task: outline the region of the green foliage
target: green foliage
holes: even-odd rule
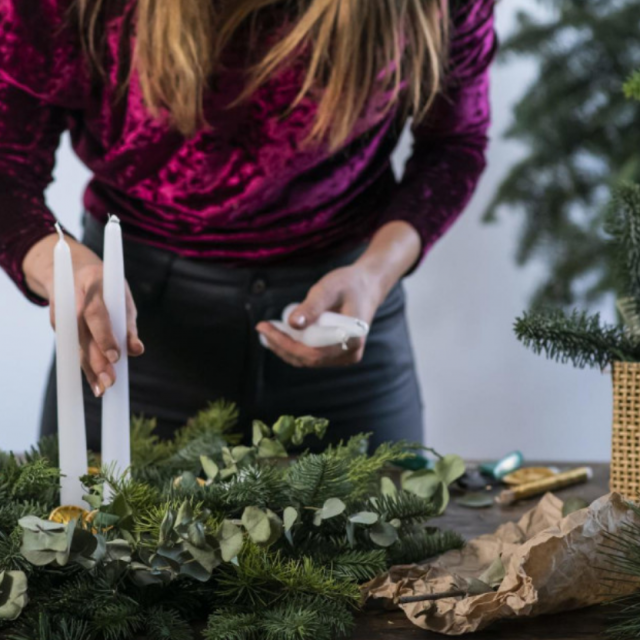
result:
[[[618,284],[618,290],[636,301],[640,301],[640,186],[628,183],[620,185],[614,189],[612,201],[609,206],[605,223],[605,230],[613,238],[616,249],[616,280]]]
[[[624,86],[624,91],[625,97],[629,99],[640,100],[640,70],[636,70],[630,77],[627,81]]]
[[[258,636],[260,629],[260,617],[255,613],[248,613],[238,612],[232,609],[219,609],[209,617],[208,625],[203,635],[205,640],[258,640]]]
[[[347,635],[353,624],[353,612],[360,604],[360,584],[385,571],[397,557],[408,563],[461,544],[459,538],[425,529],[427,520],[441,512],[442,496],[418,496],[397,488],[385,473],[390,463],[414,454],[407,443],[384,445],[368,456],[368,436],[362,435],[317,454],[303,453],[293,460],[279,460],[287,446],[300,447],[305,437],[321,437],[327,421],[285,416],[272,426],[256,423],[252,446],[240,446],[228,432],[237,415],[234,407],[220,402],[209,407],[181,430],[175,442],[158,440],[153,420],[135,419],[132,424],[132,467],[130,476],[117,477],[111,468],[83,478],[93,513],[90,522],[57,523],[45,519],[57,502],[58,470],[42,452],[56,453],[48,440],[21,461],[10,455],[0,456],[0,579],[13,586],[4,610],[0,599],[0,627],[17,638],[58,640],[124,640],[140,634],[167,640],[192,639],[191,623],[210,617],[205,638],[250,638],[333,639]],[[451,456],[438,457],[438,486],[452,482],[459,466]],[[23,587],[28,584],[29,603],[24,609]],[[110,501],[103,500],[106,485],[110,488]]]
[[[161,608],[153,608],[146,613],[145,629],[146,635],[154,640],[193,640],[194,636],[190,625],[174,610]]]
[[[84,621],[57,616],[42,612],[19,625],[19,627],[5,636],[7,640],[93,640],[88,624]]]
[[[536,353],[545,353],[548,358],[564,363],[570,362],[577,367],[598,367],[602,369],[614,361],[640,361],[640,345],[630,338],[623,327],[606,326],[601,324],[599,315],[590,316],[583,312],[574,311],[571,315],[557,310],[546,314],[525,314],[515,322],[515,333],[519,340]]]
[[[388,563],[395,565],[408,564],[420,561],[425,561],[452,549],[461,549],[464,545],[464,539],[457,533],[450,531],[431,531],[419,530],[402,538],[402,540],[392,546],[388,551]]]
[[[292,465],[287,476],[292,496],[295,500],[309,507],[321,507],[326,500],[333,497],[346,498],[350,495],[354,487],[349,475],[349,461],[336,455],[332,451],[319,454],[313,454],[300,458],[296,464]]]
[[[638,581],[640,577],[640,527],[634,523],[628,523],[616,534],[605,534],[605,540],[600,549],[603,587],[604,593],[616,594],[616,584],[622,581]],[[607,631],[607,636],[616,640],[628,640],[639,637],[640,629],[640,591],[628,596],[617,598],[611,622],[611,626]],[[629,508],[634,511],[636,516],[640,516],[640,506],[636,503],[628,503]]]
[[[517,31],[502,44],[502,59],[508,61],[516,56],[532,59],[538,64],[537,76],[515,107],[513,121],[505,137],[527,147],[525,157],[513,167],[501,184],[485,218],[493,222],[502,211],[516,214],[520,220],[520,239],[516,257],[519,264],[540,263],[546,272],[533,298],[533,306],[560,305],[570,308],[578,302],[592,303],[615,289],[615,250],[601,232],[610,187],[622,181],[640,182],[640,114],[637,103],[626,100],[622,85],[640,65],[640,42],[637,36],[637,0],[557,0],[543,3],[549,7],[548,18],[540,19],[535,7],[519,14]],[[626,86],[627,95],[637,95],[640,78],[636,72]]]

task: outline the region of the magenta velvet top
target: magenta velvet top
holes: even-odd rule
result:
[[[51,179],[61,133],[69,129],[74,150],[94,175],[84,195],[84,209],[100,220],[117,213],[128,236],[188,257],[242,265],[315,257],[366,239],[385,222],[404,219],[419,231],[425,253],[455,220],[470,199],[484,166],[489,122],[488,69],[496,47],[493,19],[493,0],[466,0],[454,3],[450,74],[445,88],[426,121],[414,127],[415,145],[401,184],[390,181],[390,156],[404,122],[397,112],[383,114],[380,100],[373,100],[341,151],[331,154],[325,146],[303,146],[317,107],[309,96],[287,117],[282,117],[300,89],[304,60],[277,74],[248,101],[230,109],[229,105],[242,89],[244,56],[248,43],[235,41],[205,100],[205,117],[210,126],[189,140],[147,114],[135,76],[124,99],[115,101],[120,33],[125,19],[122,9],[108,19],[107,30],[106,79],[97,86],[91,82],[74,30],[67,26],[65,14],[72,0],[0,0],[0,264],[31,300],[39,301],[26,289],[21,261],[31,246],[52,231],[55,219],[45,202],[44,192]],[[129,0],[123,4],[132,11],[136,0]]]

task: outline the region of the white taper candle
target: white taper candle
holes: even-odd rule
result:
[[[119,219],[111,215],[105,229],[104,242],[104,299],[109,315],[114,335],[117,340],[120,352],[120,359],[114,366],[116,377],[116,383],[104,393],[102,413],[102,464],[108,466],[114,466],[118,474],[123,474],[130,465],[130,416],[126,305],[124,264],[122,234]]]
[[[59,460],[61,475],[61,506],[86,506],[82,499],[84,492],[79,478],[87,473],[87,447],[81,371],[79,338],[73,268],[70,248],[65,239],[60,226],[56,225],[60,238],[54,249],[54,294],[56,350],[57,410],[58,418]]]

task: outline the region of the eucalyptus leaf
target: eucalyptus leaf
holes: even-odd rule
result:
[[[576,511],[578,511],[588,507],[589,503],[582,498],[578,497],[571,497],[566,500],[563,505],[562,512],[563,517],[565,517]]]
[[[257,544],[267,544],[271,537],[272,533],[270,520],[266,512],[257,507],[251,506],[247,506],[242,515],[242,524],[253,542]]]
[[[498,588],[504,579],[506,572],[504,564],[501,557],[497,557],[492,563],[477,579],[493,588]]]
[[[240,445],[234,447],[231,451],[232,456],[235,461],[238,462],[242,461],[253,449],[249,447]]]
[[[244,537],[241,529],[232,522],[225,520],[219,530],[216,537],[220,546],[223,561],[229,562],[241,552],[244,542]]]
[[[4,572],[0,572],[0,620],[5,620],[12,621],[17,619],[20,615],[28,602],[28,594],[27,596],[28,584],[27,577],[25,573],[21,571],[8,571]]]
[[[252,443],[254,446],[258,446],[263,438],[271,436],[271,431],[268,426],[264,423],[258,420],[253,420],[252,431],[253,434],[252,439]]]
[[[193,520],[193,510],[191,505],[189,501],[185,500],[181,505],[178,511],[176,518],[176,526],[182,526],[189,525]]]
[[[467,579],[467,589],[468,595],[472,596],[484,594],[493,592],[494,590],[490,585],[478,579],[474,578]]]
[[[103,500],[103,495],[104,485],[101,483],[92,486],[88,494],[83,495],[83,500],[87,502],[94,510],[98,509],[102,506]]]
[[[119,561],[128,563],[131,562],[131,548],[128,542],[122,539],[116,539],[107,542],[106,545],[105,560],[109,562],[117,562]]]
[[[212,460],[206,456],[200,456],[201,465],[205,474],[209,480],[215,480],[219,473],[219,468],[217,464]]]
[[[441,458],[435,463],[434,470],[435,472],[446,485],[450,485],[462,476],[465,472],[465,464],[461,457],[453,454],[448,454]]]
[[[204,547],[206,543],[206,539],[204,527],[201,522],[195,521],[189,525],[187,538],[188,542],[196,547],[200,548]]]
[[[492,495],[486,492],[474,492],[472,493],[468,493],[455,500],[455,503],[464,507],[478,509],[492,507],[494,504],[494,499]]]
[[[297,521],[299,517],[299,512],[293,507],[289,506],[285,508],[283,515],[283,522],[285,531],[290,531],[293,526]]]
[[[169,540],[170,540],[175,522],[175,514],[172,510],[168,510],[162,520],[159,531],[159,537],[158,544],[162,545]]]
[[[292,416],[281,416],[273,426],[273,432],[277,438],[281,443],[286,444],[290,442],[295,432],[296,424],[295,418]]]
[[[432,498],[442,483],[441,477],[433,470],[425,469],[413,472],[409,471],[402,474],[401,479],[403,489],[420,497],[426,499]]]
[[[381,493],[386,496],[393,496],[397,495],[397,488],[395,484],[392,479],[384,475],[381,479]]]
[[[267,438],[263,438],[260,443],[258,449],[258,457],[263,458],[284,458],[288,457],[287,452],[283,445],[280,441]]]
[[[355,547],[356,542],[355,533],[355,524],[351,521],[347,521],[346,531],[347,539],[350,547],[352,548]]]
[[[27,530],[35,532],[59,532],[65,530],[65,525],[61,523],[41,519],[35,516],[31,515],[21,518],[18,522],[19,526]]]
[[[185,549],[191,556],[194,562],[188,560],[185,564],[190,565],[196,563],[202,566],[209,575],[210,575],[215,568],[221,564],[221,557],[218,550],[214,549],[211,545],[207,544],[202,547],[198,547],[186,541],[184,544]]]
[[[398,539],[398,532],[396,528],[390,524],[385,522],[378,522],[369,529],[369,535],[373,543],[384,548],[389,547],[395,543]]]
[[[338,498],[328,498],[325,502],[320,512],[322,520],[327,520],[338,516],[342,514],[346,510],[346,506],[344,502]]]
[[[373,512],[363,511],[350,516],[349,521],[355,524],[372,525],[379,521],[379,515]]]

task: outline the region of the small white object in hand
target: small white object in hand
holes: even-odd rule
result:
[[[350,339],[367,337],[369,331],[369,324],[359,319],[332,312],[324,312],[315,323],[304,329],[300,330],[294,329],[289,323],[289,317],[300,303],[293,303],[285,308],[281,321],[270,321],[273,326],[293,339],[313,348],[320,348],[338,345],[342,345],[343,350],[349,350],[348,343]],[[268,348],[267,340],[261,335],[261,343]]]

